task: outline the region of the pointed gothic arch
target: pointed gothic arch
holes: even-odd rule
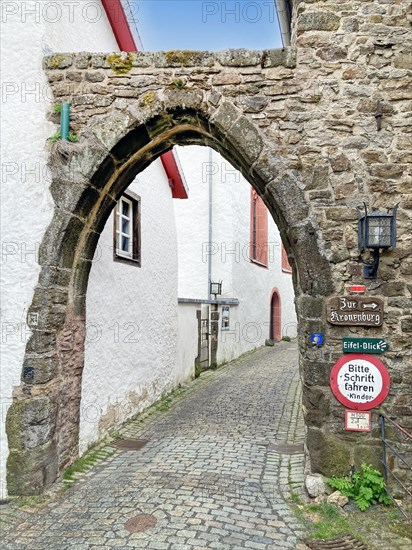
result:
[[[40,251],[41,272],[27,319],[38,319],[27,345],[20,386],[15,391],[14,400],[7,417],[7,429],[10,451],[8,462],[8,485],[10,494],[30,494],[42,491],[51,484],[66,467],[77,458],[82,370],[84,362],[85,307],[88,278],[99,236],[118,198],[140,172],[163,153],[176,145],[206,145],[215,149],[245,176],[265,203],[276,223],[294,266],[294,284],[296,296],[307,301],[328,295],[332,288],[330,266],[322,251],[321,236],[304,193],[294,161],[276,154],[276,145],[270,143],[260,127],[238,107],[232,99],[183,89],[170,92],[167,87],[164,91],[165,99],[153,93],[149,107],[132,99],[119,109],[115,104],[103,115],[91,115],[80,131],[80,143],[66,146],[57,143],[50,152],[52,177],[51,191],[55,204],[54,216],[41,244]],[[298,319],[303,320],[304,309],[298,307]],[[304,329],[300,336],[306,338]]]

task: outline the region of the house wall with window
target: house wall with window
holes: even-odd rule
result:
[[[53,52],[76,51],[116,51],[118,47],[105,12],[98,2],[90,3],[86,12],[82,2],[69,3],[28,1],[4,3],[2,7],[1,66],[2,104],[1,141],[2,179],[1,185],[2,283],[1,303],[2,323],[0,394],[2,409],[0,425],[0,497],[6,495],[6,463],[8,455],[8,447],[5,429],[6,412],[12,400],[13,387],[19,385],[25,349],[31,333],[26,321],[27,311],[31,302],[40,271],[38,260],[39,245],[52,218],[54,205],[49,189],[50,175],[47,167],[48,155],[47,139],[56,132],[56,125],[48,120],[48,116],[54,103],[42,66],[43,56]]]
[[[260,198],[254,210],[258,217],[253,224],[253,200],[256,196],[246,179],[216,152],[204,147],[177,147],[179,157],[190,186],[190,194],[187,200],[174,202],[177,224],[179,271],[179,298],[206,300],[208,296],[208,262],[211,261],[211,277],[213,281],[222,281],[222,300],[238,300],[238,305],[218,305],[220,314],[217,359],[218,364],[231,360],[250,350],[263,345],[270,336],[271,301],[273,290],[277,289],[281,301],[280,336],[296,337],[296,319],[292,278],[290,266],[285,264],[285,252],[282,259],[282,245],[278,229]],[[179,333],[197,330],[195,310],[201,307],[195,304],[192,308],[192,315],[182,317],[179,323]],[[194,361],[198,351],[191,343],[190,349],[180,352],[185,361]],[[210,184],[212,188],[211,212],[212,232],[209,242],[210,202]],[[257,239],[254,247],[253,232]],[[188,306],[179,303],[179,308]]]
[[[140,250],[130,251],[136,262],[116,248],[116,230],[120,216],[114,210],[108,220],[99,241],[90,275],[87,296],[87,330],[82,390],[80,434],[80,451],[82,452],[110,428],[144,409],[176,385],[182,378],[176,361],[177,343],[177,247],[172,194],[166,174],[161,163],[155,162],[139,175],[126,192],[126,206],[135,196],[140,198]],[[123,221],[123,235],[129,232]],[[122,209],[122,199],[118,203]]]

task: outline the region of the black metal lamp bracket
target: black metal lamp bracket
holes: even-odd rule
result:
[[[381,249],[378,248],[374,249],[373,260],[373,264],[369,265],[364,265],[364,278],[367,279],[376,279],[379,265],[380,254],[380,250]]]

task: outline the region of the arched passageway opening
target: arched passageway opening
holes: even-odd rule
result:
[[[82,144],[65,147],[57,145],[52,154],[53,179],[51,189],[56,205],[55,214],[43,240],[40,251],[41,274],[29,314],[37,315],[37,324],[27,345],[21,385],[8,412],[7,425],[10,449],[8,464],[8,486],[11,494],[29,494],[45,490],[78,455],[80,398],[84,357],[86,292],[93,258],[100,234],[117,201],[136,176],[154,160],[175,145],[207,145],[216,150],[244,175],[265,203],[278,227],[294,270],[294,285],[297,298],[324,295],[330,290],[329,266],[318,245],[318,238],[308,215],[309,207],[300,188],[297,175],[288,159],[274,155],[271,147],[265,143],[260,130],[229,101],[211,99],[207,102],[191,92],[183,91],[174,95],[168,106],[150,103],[149,111],[143,105],[138,113],[131,107],[124,112],[115,109],[104,116],[92,117],[80,136]],[[303,311],[298,306],[298,320]],[[182,108],[185,103],[194,106]],[[312,255],[305,253],[310,247]],[[306,339],[303,331],[299,337]]]

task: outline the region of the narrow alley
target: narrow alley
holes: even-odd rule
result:
[[[114,453],[84,474],[69,491],[30,512],[21,509],[7,520],[6,512],[3,527],[6,531],[3,548],[14,549],[22,548],[58,550],[146,548],[152,550],[199,550],[207,548],[226,549],[248,548],[252,549],[299,548],[302,528],[294,517],[286,499],[292,485],[296,492],[302,491],[303,481],[303,449],[304,431],[301,413],[296,343],[282,342],[274,347],[262,348],[215,371],[209,371],[189,387],[183,395],[174,398],[169,409],[159,406],[155,412],[127,423],[120,432],[124,440],[141,440],[140,449],[123,449],[112,446]]]

